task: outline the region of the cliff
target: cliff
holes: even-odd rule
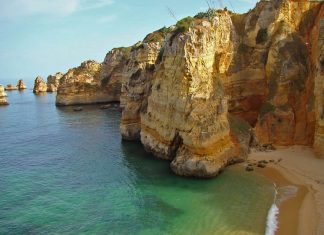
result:
[[[123,68],[127,61],[128,55],[128,48],[117,48],[108,53],[103,63],[101,64],[94,61],[87,61],[82,63],[79,67],[71,69],[61,78],[57,92],[56,103],[58,105],[92,104],[93,103],[119,102],[121,91],[121,76]]]
[[[274,0],[259,2],[254,9],[244,14],[236,14],[227,10],[209,10],[183,19],[170,28],[163,28],[150,34],[142,41],[131,47],[114,49],[108,53],[103,64],[87,62],[65,74],[61,80],[57,98],[57,104],[68,104],[119,101],[123,109],[120,127],[123,140],[140,140],[145,149],[157,157],[171,161],[171,168],[176,174],[188,176],[211,177],[216,175],[229,164],[244,160],[251,146],[258,147],[268,146],[313,145],[319,156],[324,156],[323,74],[324,68],[323,36],[324,32],[324,3],[313,1]]]
[[[6,94],[3,86],[1,84],[0,87],[0,105],[6,105],[10,104],[8,103],[6,98],[7,96],[7,94]]]

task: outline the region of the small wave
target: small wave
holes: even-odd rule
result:
[[[278,205],[279,205],[284,201],[295,196],[297,194],[298,188],[295,186],[288,186],[277,188],[276,184],[274,182],[274,187],[275,193],[274,198],[274,202],[271,207],[268,213],[267,219],[266,230],[265,235],[275,235],[276,232],[278,228],[278,221],[279,209]]]
[[[268,215],[267,219],[267,223],[265,235],[275,235],[275,233],[278,228],[278,219],[279,209],[276,204],[273,204],[270,209]]]

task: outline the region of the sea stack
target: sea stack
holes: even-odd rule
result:
[[[21,79],[20,79],[17,84],[17,88],[18,90],[22,90],[27,89],[27,88],[23,80]]]
[[[49,75],[47,79],[47,92],[57,92],[57,91],[59,84],[60,80],[63,76],[64,74],[60,72],[57,73],[53,75]]]
[[[4,90],[4,88],[1,84],[0,87],[0,105],[6,105],[10,104],[8,103],[6,98],[7,96],[7,95]]]
[[[18,88],[17,87],[12,85],[13,84],[8,84],[5,89],[7,91],[17,90]]]
[[[45,82],[41,76],[37,76],[37,78],[35,80],[33,92],[37,94],[38,93],[46,92],[47,90],[47,86]]]

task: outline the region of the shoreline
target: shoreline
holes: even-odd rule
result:
[[[311,147],[297,146],[287,148],[280,148],[274,151],[268,152],[252,152],[248,158],[248,162],[256,163],[261,160],[274,160],[274,163],[270,163],[264,168],[256,168],[255,170],[274,182],[280,188],[290,186],[298,187],[296,194],[288,198],[278,205],[279,210],[278,221],[278,228],[274,234],[281,235],[298,234],[303,235],[324,234],[324,159],[320,159],[316,157]]]

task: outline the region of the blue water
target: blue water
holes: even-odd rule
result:
[[[0,108],[0,234],[174,234],[264,234],[267,214],[273,199],[273,191],[272,184],[256,173],[245,172],[240,166],[229,167],[219,177],[209,180],[189,179],[176,176],[170,171],[168,162],[158,160],[145,152],[139,143],[122,142],[119,132],[119,120],[121,115],[118,110],[100,110],[98,106],[85,106],[83,112],[74,112],[71,107],[59,108],[55,107],[55,93],[36,97],[29,89],[23,92],[8,92],[9,106]]]

